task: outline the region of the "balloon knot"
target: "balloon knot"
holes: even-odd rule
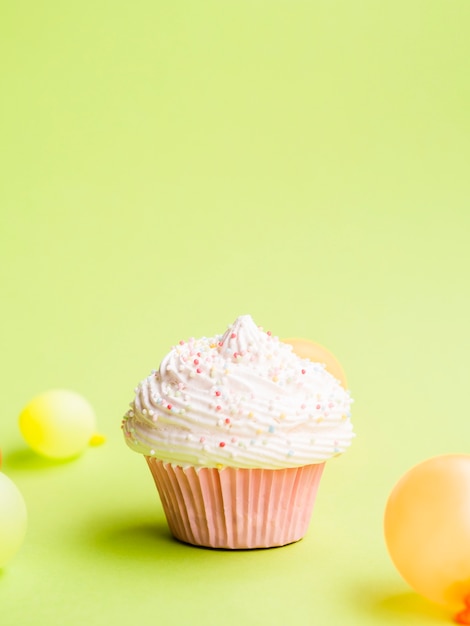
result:
[[[90,439],[89,444],[89,445],[94,447],[102,445],[106,440],[105,436],[99,433],[94,433]]]
[[[470,625],[470,593],[464,599],[464,603],[466,608],[455,615],[455,623],[465,625]]]

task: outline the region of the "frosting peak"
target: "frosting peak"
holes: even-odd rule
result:
[[[158,371],[154,371],[136,388],[136,396],[124,418],[123,429],[128,445],[134,450],[175,464],[214,467],[226,466],[276,469],[319,463],[344,451],[349,446],[353,436],[350,418],[351,397],[322,364],[299,358],[291,347],[257,326],[250,315],[242,315],[222,335],[179,342],[163,360]]]
[[[238,364],[244,361],[256,362],[266,348],[266,344],[269,340],[271,335],[266,333],[261,333],[262,329],[257,326],[250,315],[244,315],[237,318],[237,320],[230,326],[217,343],[217,349],[221,357]]]
[[[218,350],[221,355],[233,361],[243,356],[249,351],[252,356],[256,353],[258,347],[257,336],[259,330],[250,315],[244,315],[237,318],[237,320],[229,327],[220,340],[217,345]]]

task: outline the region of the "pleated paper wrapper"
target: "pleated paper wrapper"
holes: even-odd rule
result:
[[[181,541],[198,546],[228,549],[249,549],[281,546],[298,541],[304,536],[308,528],[319,484],[325,463],[308,465],[303,467],[273,470],[269,469],[206,468],[182,467],[161,461],[153,457],[146,458],[160,496],[169,527],[173,535]]]

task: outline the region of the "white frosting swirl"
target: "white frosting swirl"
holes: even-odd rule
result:
[[[248,314],[238,318],[225,334],[178,343],[164,359],[158,371],[154,371],[137,386],[135,398],[124,418],[122,426],[127,443],[134,451],[182,466],[258,468],[279,469],[323,462],[343,452],[350,445],[353,435],[350,419],[351,396],[327,370],[324,365],[297,357],[291,346],[257,327]]]

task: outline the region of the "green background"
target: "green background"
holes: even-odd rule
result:
[[[470,3],[463,1],[236,0],[111,1],[3,0],[0,19],[1,99],[0,209],[1,361],[3,471],[17,483],[28,505],[29,527],[24,546],[0,576],[1,626],[88,625],[143,623],[225,625],[445,624],[449,614],[412,593],[392,566],[382,536],[383,509],[393,484],[411,466],[435,454],[470,451],[467,407],[470,340],[469,240],[470,84]],[[221,332],[241,313],[280,336],[308,337],[330,348],[344,365],[355,402],[353,416],[357,437],[350,451],[327,465],[307,538],[297,544],[276,550],[231,553],[191,548],[172,541],[147,467],[123,442],[119,425],[136,385],[178,340]],[[107,443],[68,463],[54,464],[28,451],[16,424],[21,407],[36,393],[61,386],[84,394],[94,406]]]

